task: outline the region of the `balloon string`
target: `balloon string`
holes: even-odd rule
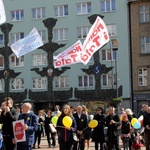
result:
[[[82,132],[88,128],[90,127],[88,126],[82,130]]]

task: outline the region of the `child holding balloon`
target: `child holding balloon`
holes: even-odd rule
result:
[[[70,106],[66,104],[65,104],[62,109],[62,113],[61,114],[58,118],[57,124],[56,127],[58,135],[58,139],[59,147],[60,150],[71,150],[74,140],[73,139],[73,132],[76,132],[77,127],[76,122],[71,112]]]

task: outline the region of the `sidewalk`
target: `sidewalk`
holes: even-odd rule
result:
[[[56,142],[56,147],[54,148],[48,148],[47,140],[46,139],[46,135],[44,138],[43,136],[41,142],[40,146],[41,148],[36,148],[36,150],[51,150],[49,149],[54,150],[59,150],[59,147],[57,139]],[[91,142],[90,150],[95,150],[94,146],[94,142]],[[120,140],[119,144],[121,148],[121,150],[123,150],[122,145],[122,141]],[[145,150],[145,147],[143,147],[142,150]],[[37,145],[35,146],[37,147]]]

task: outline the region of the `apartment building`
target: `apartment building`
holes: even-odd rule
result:
[[[131,107],[132,96],[130,83],[130,64],[129,41],[128,6],[126,1],[110,0],[94,0],[90,1],[84,0],[71,1],[65,0],[43,0],[45,1],[37,0],[27,1],[19,0],[5,0],[4,3],[7,16],[7,20],[6,24],[1,25],[0,38],[0,70],[1,74],[0,79],[1,102],[5,96],[10,96],[14,99],[15,103],[21,103],[25,101],[31,101],[36,109],[46,109],[49,107],[53,108],[55,104],[63,105],[65,103],[72,105],[86,104],[90,111],[93,111],[99,106],[105,108],[111,105],[118,107]],[[56,69],[53,65],[53,56],[56,55],[65,50],[79,40],[83,43],[94,20],[97,15],[101,16],[107,26],[110,38],[110,40],[106,45],[96,52],[88,64],[84,65],[80,63]],[[19,58],[17,58],[10,48],[10,45],[20,39],[25,37],[35,27],[41,35],[44,44],[45,45]],[[99,74],[94,73],[95,67],[99,67]]]
[[[149,81],[150,73],[150,1],[146,0],[129,0],[128,3],[129,8],[130,28],[131,49],[131,62],[132,70],[131,68],[132,80],[132,87],[133,99],[133,103],[136,113],[140,112],[141,106],[143,104],[145,104],[150,105],[150,79]]]

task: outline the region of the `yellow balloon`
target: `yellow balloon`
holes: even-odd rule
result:
[[[120,117],[120,121],[122,121],[122,114]]]
[[[131,123],[133,127],[134,125],[134,124],[138,122],[137,118],[132,118]]]
[[[70,128],[72,124],[72,118],[68,116],[65,116],[62,121],[64,126],[68,128]]]
[[[94,128],[98,125],[98,121],[93,119],[93,120],[90,121],[88,125],[90,128]]]
[[[52,124],[56,125],[58,120],[58,116],[53,116],[51,120]]]

